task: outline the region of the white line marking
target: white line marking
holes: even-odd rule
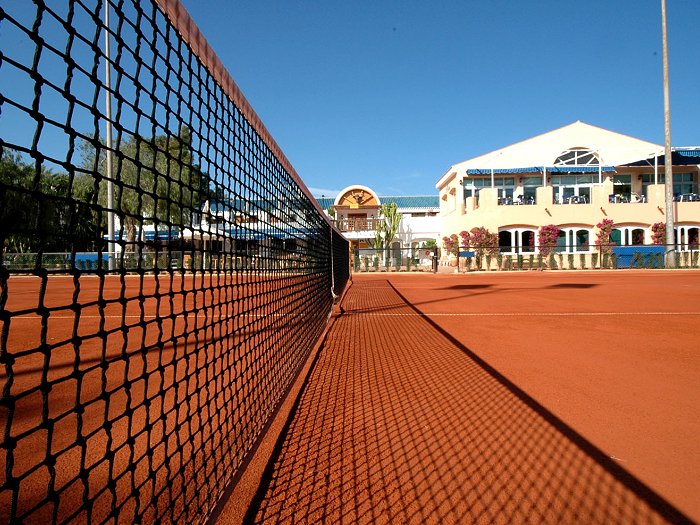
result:
[[[444,316],[451,317],[488,317],[511,316],[593,316],[624,315],[644,315],[648,316],[667,315],[700,315],[700,312],[503,312],[481,313],[423,313],[419,314],[414,312],[408,313],[387,313],[355,312],[349,311],[345,314],[387,317],[417,316],[438,317]]]
[[[438,317],[502,317],[506,316],[531,317],[550,316],[554,317],[567,316],[620,316],[675,316],[679,315],[692,316],[700,316],[700,312],[497,312],[475,313],[417,313],[413,312],[399,313],[361,312],[346,311],[345,315],[381,317],[406,317],[415,316]],[[148,319],[179,317],[183,317],[182,313],[170,314],[166,313],[161,316],[151,315],[108,315],[104,316],[90,315],[81,315],[80,319],[142,319]],[[254,317],[258,318],[273,317],[286,317],[286,314],[263,314],[241,313],[228,316],[217,316],[216,319],[231,319],[237,317]],[[11,317],[12,320],[42,320],[41,316],[29,316],[23,315]],[[75,316],[66,316],[48,315],[49,320],[74,320]],[[214,316],[200,313],[196,317],[207,317],[214,320]],[[191,313],[185,317],[193,317],[196,315]],[[302,313],[297,316],[304,316]]]

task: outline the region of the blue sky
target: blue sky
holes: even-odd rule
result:
[[[450,165],[578,120],[663,145],[662,50],[660,0],[543,0],[535,2],[497,0],[481,1],[183,0],[184,5],[311,191],[328,196],[350,184],[365,184],[383,195],[435,194],[435,183]],[[700,41],[697,35],[700,0],[668,0],[672,140],[674,146],[700,145]]]
[[[307,186],[317,195],[331,196],[350,184],[368,185],[384,196],[436,194],[435,183],[450,165],[579,120],[661,145],[664,141],[660,0],[509,0],[432,0],[181,0]],[[672,133],[673,146],[700,146],[700,40],[696,29],[700,14],[700,0],[668,0]],[[32,79],[10,63],[11,58],[31,68],[36,46],[27,35],[7,21],[0,22],[0,48],[6,54],[0,68],[0,93],[21,106],[32,107],[37,87]],[[55,90],[42,85],[40,112],[64,123],[70,106],[60,90],[68,80],[66,63],[58,54],[43,51],[38,71],[56,84]],[[0,136],[10,143],[30,145],[35,135],[36,123],[14,105],[6,102],[0,109]],[[38,140],[39,150],[63,160],[70,152],[69,136],[58,127],[45,124]],[[2,8],[31,28],[38,8],[28,0],[13,0]],[[45,15],[39,33],[63,51],[67,39],[58,20]],[[90,103],[95,86],[85,73],[72,78],[71,91]],[[95,117],[86,107],[75,106],[70,125],[86,133]],[[75,15],[88,41],[103,38],[89,29],[97,27],[81,7]],[[92,63],[89,46],[76,40],[71,53]],[[61,17],[67,16],[67,2],[46,2]],[[102,111],[103,97],[96,99]]]

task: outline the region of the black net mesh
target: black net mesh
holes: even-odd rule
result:
[[[7,522],[204,521],[239,469],[326,325],[335,297],[343,291],[349,275],[347,241],[333,228],[255,116],[212,67],[203,63],[155,0],[68,0],[57,2],[5,2],[0,8],[0,245],[0,387],[0,514]],[[109,60],[105,43],[105,7],[109,7]],[[108,61],[111,89],[106,86]]]

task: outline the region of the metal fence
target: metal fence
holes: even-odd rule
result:
[[[425,248],[355,249],[352,255],[352,268],[354,272],[405,271],[409,272],[436,271],[441,267],[451,267],[459,271],[477,271],[498,270],[502,271],[545,270],[628,269],[655,269],[666,268],[665,245],[640,245],[630,246],[608,245],[599,246],[559,245],[550,249],[528,248],[513,246],[489,246],[478,248],[463,247],[449,251],[442,248]],[[674,268],[700,268],[700,250],[695,246],[686,246],[681,249],[674,248],[672,255]]]

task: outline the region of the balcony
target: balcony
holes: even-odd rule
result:
[[[341,232],[371,232],[376,231],[377,227],[381,224],[382,220],[374,218],[342,218],[335,221],[336,225]]]
[[[444,222],[444,231],[461,231],[467,225],[483,226],[495,231],[510,225],[535,226],[545,224],[579,224],[594,225],[603,218],[611,219],[617,224],[651,224],[665,221],[665,188],[663,184],[649,184],[644,189],[636,187],[626,192],[621,192],[611,182],[591,186],[586,194],[561,196],[552,186],[536,187],[535,199],[503,198],[500,188],[482,188],[477,196],[467,196],[460,207],[459,196],[442,198],[441,218]],[[693,224],[700,222],[700,195],[692,188],[686,193],[675,196],[673,204],[675,222]]]

